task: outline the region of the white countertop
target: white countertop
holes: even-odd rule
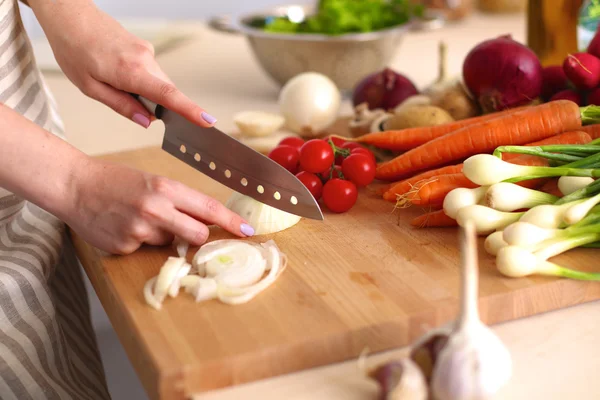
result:
[[[578,306],[493,327],[512,351],[516,371],[510,384],[500,398],[513,400],[528,399],[562,400],[569,399],[597,399],[600,395],[600,381],[595,375],[600,368],[600,347],[597,343],[600,323],[600,301]],[[231,117],[236,112],[248,109],[277,110],[278,87],[260,70],[243,38],[209,31],[199,22],[188,24],[197,32],[194,40],[158,57],[159,62],[180,89],[219,119],[217,126],[224,130],[232,130],[234,126]],[[93,100],[86,98],[60,73],[48,71],[45,76],[56,97],[67,128],[68,139],[84,152],[93,155],[160,144],[162,137],[162,123],[145,131]],[[410,34],[401,45],[392,67],[408,76],[420,87],[437,78],[437,44],[441,37],[448,41],[449,73],[458,74],[465,54],[481,40],[508,33],[517,40],[524,41],[525,35],[524,15],[495,17],[474,16],[463,24],[432,32]],[[367,399],[375,398],[376,386],[361,377],[356,360],[208,393],[196,398],[221,400],[230,399]],[[403,353],[402,349],[373,357],[368,364]],[[346,103],[343,111],[350,112],[350,106]]]

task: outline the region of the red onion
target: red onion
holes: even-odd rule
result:
[[[533,51],[526,46],[513,40],[509,34],[482,42],[472,49],[467,55],[463,64],[463,77],[465,85],[478,101],[485,112],[492,112],[524,105],[530,103],[541,94],[542,86],[542,67],[540,61]]]
[[[563,68],[566,75],[569,80],[577,89],[588,90],[594,88],[600,83],[600,59],[589,53],[575,53],[566,57],[563,63]]]
[[[353,103],[354,107],[366,102],[370,110],[377,109],[391,110],[404,101],[408,97],[419,93],[414,84],[407,78],[389,68],[385,68],[384,70],[370,75],[365,78],[355,87],[353,95]]]
[[[555,94],[550,98],[550,101],[559,100],[568,100],[572,101],[581,106],[583,105],[583,98],[581,94],[575,91],[570,89],[566,89]]]
[[[563,90],[567,89],[569,84],[568,79],[561,65],[554,65],[543,68],[542,75],[543,82],[542,91],[542,96],[544,100],[548,100],[555,94]]]
[[[594,89],[588,93],[587,98],[586,105],[595,105],[600,106],[600,88],[595,88],[597,89]]]

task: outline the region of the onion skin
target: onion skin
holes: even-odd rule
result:
[[[570,89],[566,89],[555,94],[550,98],[550,101],[559,100],[569,100],[574,102],[580,106],[584,105],[584,100],[581,94],[575,91]]]
[[[543,82],[541,95],[544,100],[548,100],[557,93],[567,89],[569,84],[568,79],[561,65],[554,65],[543,68],[542,75]]]
[[[600,59],[588,53],[576,53],[566,57],[563,63],[563,69],[570,82],[572,82],[575,87],[582,90],[588,90],[597,86],[600,82]]]
[[[383,70],[369,75],[357,84],[353,92],[353,106],[355,107],[366,102],[370,110],[378,109],[382,109],[387,111],[392,110],[402,103],[406,99],[411,96],[420,94],[414,83],[404,76],[389,68]]]
[[[465,85],[477,100],[485,113],[493,112],[525,105],[541,95],[543,82],[542,67],[539,59],[531,49],[524,45],[513,40],[509,34],[497,38],[484,41],[473,48],[466,56],[463,65],[463,78]]]

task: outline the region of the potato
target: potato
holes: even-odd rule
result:
[[[440,125],[454,121],[451,115],[446,111],[438,107],[429,105],[423,105],[404,108],[384,122],[383,126],[385,130],[397,130],[409,128]]]
[[[477,116],[481,114],[481,112],[476,102],[471,98],[467,94],[460,84],[455,84],[442,91],[435,94],[432,98],[431,104],[440,108],[448,112],[454,120],[460,120]]]
[[[420,94],[418,95],[414,95],[407,98],[402,102],[394,109],[394,113],[399,113],[402,109],[416,106],[425,105],[431,105],[431,98],[426,95]]]

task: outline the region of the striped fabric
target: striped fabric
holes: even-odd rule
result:
[[[89,307],[80,267],[63,223],[37,206],[21,199],[0,187],[0,400],[48,399],[73,400],[105,400],[110,398],[89,314]],[[63,127],[54,102],[36,65],[31,46],[21,22],[17,0],[0,0],[0,101],[54,134],[64,138]]]

